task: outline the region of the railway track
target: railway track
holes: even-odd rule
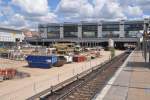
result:
[[[122,65],[124,61],[128,56],[130,54],[125,53],[116,57],[112,60],[97,69],[93,70],[92,71],[92,72],[77,80],[67,85],[60,89],[55,91],[51,91],[51,93],[43,98],[40,99],[43,100],[91,100],[97,93],[103,89],[103,88],[107,83],[110,78],[114,75],[118,68]]]

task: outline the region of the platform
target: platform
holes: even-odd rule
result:
[[[109,81],[107,85],[105,87],[95,98],[95,100],[150,100],[150,64],[144,62],[144,57],[143,59],[142,52],[140,51],[134,51],[130,56],[130,58],[126,61],[126,65],[119,69],[120,71],[121,72],[117,72],[111,81]],[[116,75],[117,74],[119,75]]]

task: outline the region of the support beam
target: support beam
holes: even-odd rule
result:
[[[97,37],[100,38],[102,37],[102,24],[103,23],[99,22],[97,28],[98,26],[98,32]]]
[[[41,38],[47,38],[47,27],[44,27],[44,31],[45,32],[41,33]]]
[[[78,24],[78,38],[82,38],[82,24],[80,24],[82,23]]]
[[[60,26],[60,39],[63,39],[64,37],[64,28],[62,23]]]
[[[148,30],[148,28],[149,27],[145,26],[149,24],[149,19],[145,18],[144,21],[144,30]]]

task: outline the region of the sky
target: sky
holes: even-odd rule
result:
[[[40,23],[44,24],[45,23],[50,23],[69,22],[90,21],[111,20],[130,20],[148,18],[150,17],[150,0],[0,0],[0,27],[9,27],[18,29],[27,28],[33,30],[37,29],[38,24]]]

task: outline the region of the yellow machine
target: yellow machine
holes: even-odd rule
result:
[[[57,43],[53,44],[53,47],[56,48],[56,52],[59,54],[65,54],[74,52],[75,44],[73,43]]]

